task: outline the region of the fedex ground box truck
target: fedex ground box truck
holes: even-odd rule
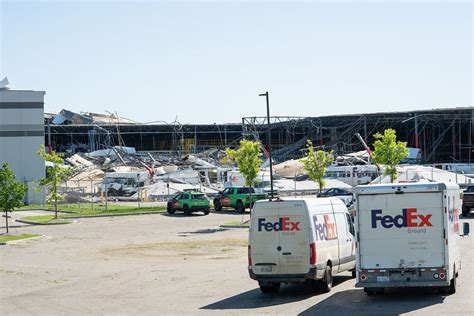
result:
[[[381,294],[387,287],[435,287],[443,292],[452,293],[456,292],[456,278],[461,268],[461,258],[459,245],[460,233],[459,221],[460,199],[460,191],[458,185],[451,183],[397,183],[393,184],[365,185],[354,188],[355,197],[356,255],[356,268],[357,274],[356,287],[362,287],[368,295]]]
[[[315,291],[330,292],[333,281],[333,275],[346,271],[352,271],[355,278],[355,231],[352,220],[344,203],[338,198],[288,198],[272,201],[257,201],[251,214],[248,255],[249,262],[248,269],[250,277],[258,282],[262,293],[278,292],[281,283],[300,283],[308,281]]]

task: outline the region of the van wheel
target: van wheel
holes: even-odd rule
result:
[[[332,269],[331,266],[327,265],[326,268],[323,280],[320,281],[321,289],[321,291],[325,293],[330,292],[332,287],[333,281]]]
[[[210,212],[210,208],[206,208],[208,209],[205,209],[203,213],[205,214],[203,215],[208,215]]]
[[[237,201],[236,206],[236,208],[235,208],[239,213],[243,213],[245,212],[245,208],[242,202],[243,201]]]
[[[220,211],[222,210],[222,206],[220,200],[216,199],[215,198],[214,203],[213,201],[215,211]]]
[[[184,205],[183,210],[185,215],[187,216],[191,215],[192,212],[191,211],[188,205]]]
[[[265,285],[259,284],[261,292],[266,294],[269,293],[278,293],[280,288],[280,283],[277,282],[270,285]]]

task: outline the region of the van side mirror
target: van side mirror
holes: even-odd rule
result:
[[[463,225],[463,236],[467,236],[469,235],[470,229],[469,223],[464,222]]]

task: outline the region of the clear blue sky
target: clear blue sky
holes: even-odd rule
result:
[[[36,3],[1,0],[1,37],[0,76],[8,75],[12,88],[46,90],[46,111],[58,111],[63,108],[79,111],[103,112],[108,110],[141,122],[160,120],[173,121],[176,116],[183,123],[240,122],[242,116],[265,116],[265,100],[257,94],[270,90],[271,115],[306,116],[408,110],[473,105],[473,4],[469,1],[457,3],[443,2],[309,2],[258,3],[240,2],[183,2],[179,3],[152,1],[139,2],[43,1]]]

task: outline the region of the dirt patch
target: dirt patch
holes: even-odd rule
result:
[[[139,244],[132,244],[116,247],[103,249],[102,252],[107,255],[131,256],[135,257],[144,256],[142,257],[158,256],[162,257],[165,256],[194,257],[214,257],[219,254],[219,259],[226,257],[222,257],[223,252],[230,258],[232,257],[232,253],[247,246],[247,239],[227,238],[226,239],[210,240],[192,240],[180,241],[158,242]]]

